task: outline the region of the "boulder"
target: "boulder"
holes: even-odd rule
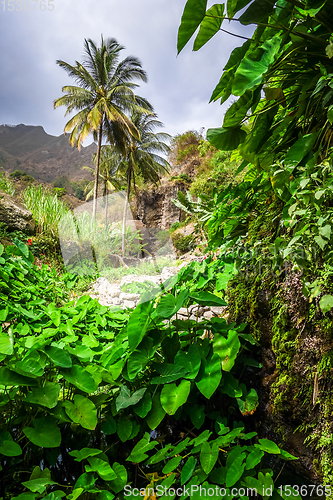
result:
[[[13,197],[6,193],[0,191],[0,222],[5,223],[9,231],[21,231],[28,235],[32,235],[35,234],[36,224],[33,218],[32,213],[28,210]]]

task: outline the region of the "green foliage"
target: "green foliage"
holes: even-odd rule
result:
[[[9,195],[13,196],[15,192],[15,188],[12,182],[6,177],[5,172],[0,172],[0,191],[2,191],[9,194]]]
[[[251,336],[242,334],[245,325],[228,325],[223,318],[201,322],[173,319],[179,308],[197,303],[221,303],[220,297],[206,291],[190,292],[185,286],[191,279],[204,290],[205,273],[212,266],[216,270],[216,261],[202,263],[199,271],[194,263],[166,283],[169,293],[153,301],[142,303],[131,313],[102,306],[87,296],[59,306],[53,303],[54,285],[48,288],[46,270],[35,268],[28,248],[17,241],[15,246],[1,253],[0,273],[7,288],[2,290],[0,313],[3,325],[0,337],[0,396],[3,426],[0,432],[0,485],[6,484],[6,495],[37,499],[64,497],[70,500],[81,495],[99,494],[101,498],[112,498],[138,477],[136,486],[140,488],[161,486],[176,487],[185,484],[232,487],[255,480],[260,487],[270,481],[273,471],[261,468],[260,462],[265,453],[272,453],[284,458],[280,449],[270,440],[256,440],[256,433],[247,434],[243,422],[233,422],[232,415],[240,411],[246,416],[254,412],[257,404],[254,389],[248,389],[242,380],[246,380],[246,368],[239,353],[246,352],[251,346]],[[216,345],[213,338],[226,338],[232,358],[228,365],[220,364],[226,355],[222,344]],[[187,435],[192,421],[200,431]],[[164,439],[154,440],[150,429],[156,429],[156,434]],[[200,408],[197,419],[193,415],[193,406]],[[203,340],[203,332],[208,330],[212,334]],[[136,476],[138,465],[144,475]],[[226,265],[220,260],[221,275]],[[177,427],[177,432],[167,432],[170,427]]]
[[[332,12],[328,1],[317,2],[313,8],[304,0],[296,4],[290,0],[283,2],[258,0],[250,5],[250,0],[239,2],[228,0],[227,5],[228,17],[237,17],[239,10],[246,9],[237,19],[243,25],[256,24],[257,28],[251,38],[232,51],[221,78],[212,95],[211,100],[224,102],[232,95],[240,98],[231,105],[225,116],[222,128],[208,130],[207,137],[215,147],[228,151],[239,147],[244,158],[258,167],[268,170],[273,161],[282,160],[291,171],[307,155],[321,161],[328,156],[331,145],[332,99],[331,83],[333,71],[331,55],[331,32],[329,28]],[[224,18],[223,5],[215,5],[206,11],[207,3],[201,0],[187,0],[178,34],[178,51],[182,50],[199,27],[199,32],[194,42],[194,51],[199,48],[218,32]],[[298,152],[293,148],[299,140]],[[308,142],[303,148],[303,140]],[[244,126],[249,122],[251,127]]]
[[[16,179],[25,182],[32,182],[35,180],[34,177],[33,177],[29,175],[25,173],[27,172],[21,172],[20,170],[16,170],[10,174],[9,177],[12,179]]]
[[[26,208],[32,212],[33,216],[37,222],[37,230],[39,234],[44,234],[50,238],[57,241],[58,237],[58,226],[60,221],[69,211],[68,207],[55,195],[50,193],[50,191],[40,186],[28,186],[22,193],[22,199]]]
[[[173,233],[172,236],[172,241],[175,248],[180,251],[181,255],[189,251],[194,248],[196,244],[196,240],[195,236],[191,235],[183,235],[179,233]]]
[[[238,162],[235,161],[229,153],[221,151],[215,151],[208,163],[204,168],[199,167],[197,174],[189,190],[192,195],[197,196],[204,194],[208,196],[211,195],[213,189],[220,192],[227,188],[231,184],[237,184],[241,182],[244,176],[243,173],[238,172]],[[209,141],[204,141],[209,145]]]
[[[176,163],[179,163],[197,154],[199,150],[198,149],[200,142],[202,139],[202,135],[200,132],[193,130],[174,136],[171,142],[171,150],[170,157],[173,158]]]
[[[192,181],[188,174],[180,173],[182,174],[172,176],[171,175],[170,180],[177,180],[182,181],[186,183],[191,183]]]

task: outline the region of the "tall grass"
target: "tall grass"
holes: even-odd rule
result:
[[[50,193],[51,192],[42,186],[35,186],[31,185],[26,188],[21,195],[23,201],[26,208],[32,212],[33,216],[37,222],[37,232],[40,234],[44,234],[53,238],[58,238],[58,225],[61,218],[69,212],[69,208],[57,196]]]
[[[14,185],[13,184],[6,176],[4,172],[0,172],[0,191],[2,191],[12,196],[14,195],[15,191]]]

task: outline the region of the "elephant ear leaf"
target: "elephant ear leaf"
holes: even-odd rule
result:
[[[207,4],[207,0],[188,0],[185,6],[181,21],[181,24],[179,28],[178,35],[177,50],[179,54],[184,47],[188,42],[199,26],[205,17]]]
[[[204,45],[218,32],[220,28],[224,18],[224,4],[215,4],[207,11],[205,16],[201,23],[199,32],[196,38],[194,43],[193,50],[196,51],[200,49]]]
[[[237,148],[240,143],[244,142],[247,135],[246,132],[239,127],[233,127],[231,128],[219,128],[209,129],[207,132],[207,140],[214,146],[218,149],[224,151],[231,151]]]

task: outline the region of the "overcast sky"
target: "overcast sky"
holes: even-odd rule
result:
[[[55,64],[58,58],[74,65],[76,60],[82,61],[84,37],[99,42],[102,33],[105,38],[114,37],[127,48],[122,52],[121,59],[131,54],[139,58],[148,74],[148,84],[142,83],[138,92],[152,103],[160,119],[165,125],[165,131],[173,135],[192,129],[208,128],[221,126],[223,116],[228,106],[217,103],[208,104],[211,94],[221,75],[224,66],[232,49],[242,44],[242,40],[220,32],[198,52],[192,52],[192,44],[187,46],[177,58],[177,32],[186,0],[51,0],[54,6],[53,10],[40,11],[41,0],[25,0],[25,9],[30,4],[30,11],[17,11],[24,0],[3,0],[0,5],[0,36],[1,40],[0,63],[0,124],[17,124],[42,125],[48,134],[61,135],[66,121],[64,116],[65,108],[53,109],[53,100],[61,96],[61,86],[73,83],[62,69]],[[225,25],[228,30],[246,36],[252,31],[236,23]],[[9,11],[10,3],[14,6],[14,11]]]

